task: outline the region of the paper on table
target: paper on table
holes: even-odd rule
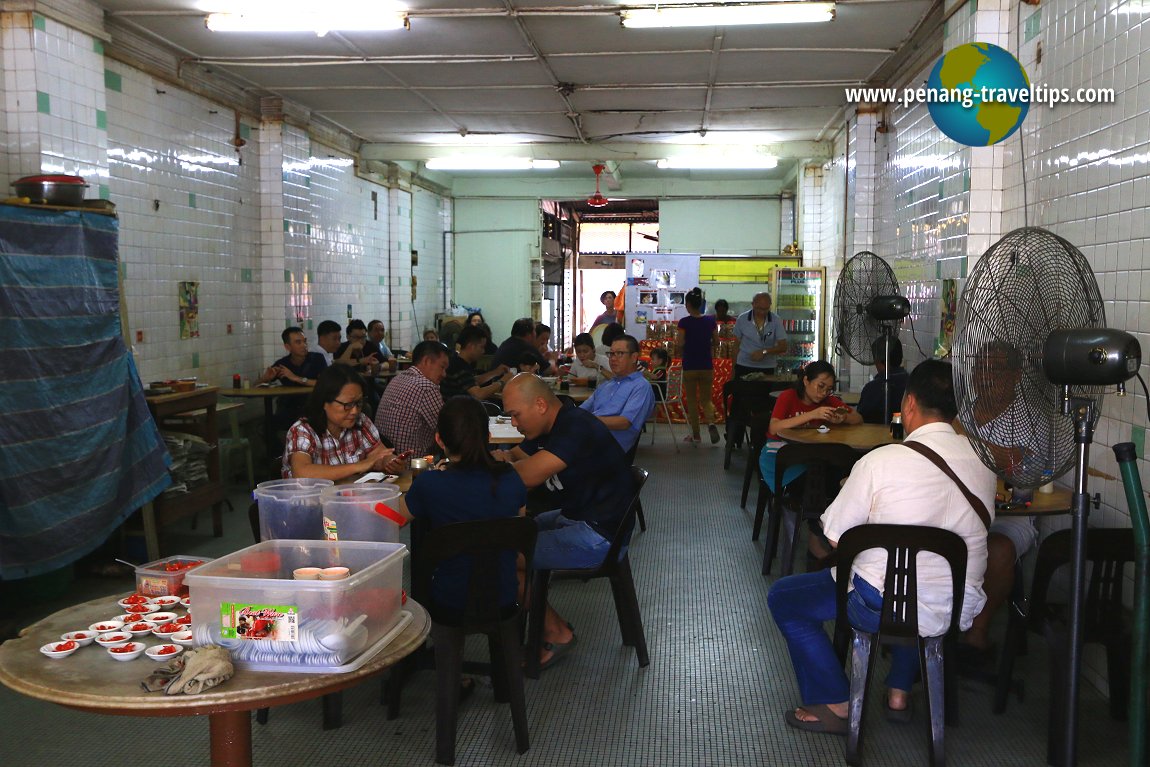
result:
[[[376,482],[393,482],[398,479],[398,475],[390,474],[386,474],[382,472],[370,472],[355,480],[355,483]]]

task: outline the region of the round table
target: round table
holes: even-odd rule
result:
[[[844,444],[859,451],[868,451],[877,447],[898,442],[891,435],[888,427],[878,424],[869,424],[863,423],[852,425],[831,425],[827,433],[821,433],[815,428],[784,428],[777,431],[778,438],[791,442],[810,444]]]
[[[1072,495],[1071,491],[1056,487],[1052,493],[1040,493],[1035,491],[1030,505],[996,508],[995,516],[1037,516],[1067,514],[1071,513]],[[1003,481],[999,480],[997,486],[997,498],[1004,498],[1009,497],[1010,493],[1006,490]]]
[[[56,612],[22,631],[19,637],[0,644],[0,682],[20,694],[87,712],[146,717],[187,716],[208,716],[210,737],[210,764],[214,767],[251,767],[251,710],[284,705],[343,690],[384,671],[419,648],[430,632],[431,622],[426,610],[410,598],[404,607],[414,617],[404,630],[365,665],[354,671],[338,674],[276,673],[239,670],[226,683],[197,695],[172,695],[144,692],[139,684],[157,665],[145,657],[130,662],[116,662],[97,644],[84,647],[65,659],[52,660],[39,653],[39,646],[58,639],[64,632],[77,630],[115,614],[115,598],[105,597]]]

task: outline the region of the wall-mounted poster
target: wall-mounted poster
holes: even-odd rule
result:
[[[669,303],[673,305],[683,305],[685,301],[685,292],[668,292]]]
[[[657,303],[658,293],[655,291],[639,291],[639,303],[642,305],[653,305]]]
[[[942,358],[949,357],[954,335],[957,312],[957,300],[958,294],[957,279],[943,279],[941,289],[940,332],[937,344],[936,355]]]
[[[675,270],[665,269],[656,269],[651,272],[652,287],[665,290],[677,287],[677,276]]]
[[[699,254],[650,253],[638,254],[626,254],[627,273],[626,280],[625,319],[628,330],[641,340],[646,337],[646,331],[638,328],[649,328],[652,322],[676,322],[688,313],[683,302],[686,291],[699,284]]]
[[[198,326],[198,282],[192,281],[179,282],[179,294],[178,299],[180,339],[198,338],[200,334]]]
[[[648,308],[639,308],[635,311],[633,319],[636,325],[645,325],[649,320]]]

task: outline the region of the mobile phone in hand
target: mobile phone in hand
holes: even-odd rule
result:
[[[840,406],[834,409],[834,414],[839,415],[846,415],[851,412],[849,408]]]

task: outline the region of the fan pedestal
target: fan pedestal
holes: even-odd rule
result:
[[[1064,401],[1064,412],[1073,416],[1077,452],[1074,490],[1072,498],[1072,535],[1071,590],[1069,604],[1069,633],[1067,645],[1067,673],[1061,717],[1054,710],[1048,740],[1047,763],[1058,767],[1072,767],[1077,763],[1078,719],[1086,581],[1086,539],[1090,500],[1087,491],[1087,474],[1089,447],[1092,442],[1096,417],[1096,404],[1093,399],[1065,396]]]

